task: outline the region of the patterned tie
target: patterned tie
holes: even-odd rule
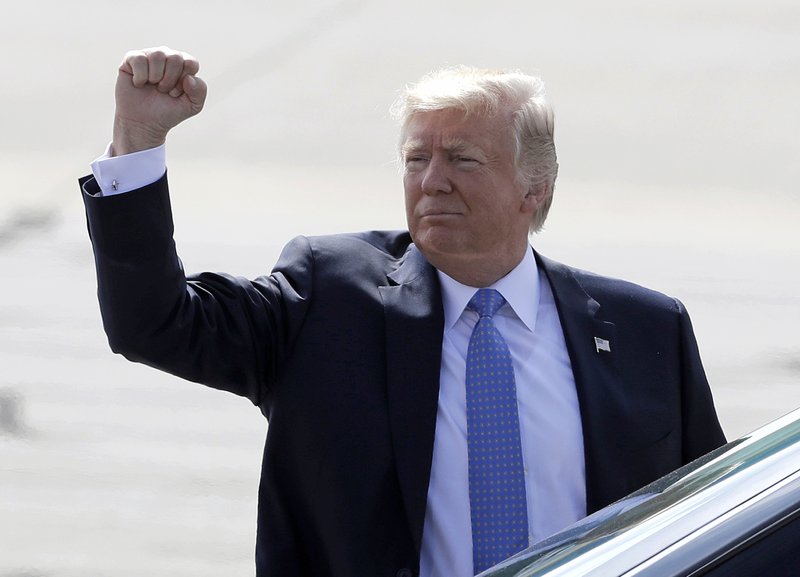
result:
[[[528,546],[528,528],[526,498],[514,373],[508,346],[491,318],[506,301],[495,289],[480,289],[466,306],[480,315],[469,342],[466,365],[467,430],[469,461],[469,485],[473,546],[473,567],[476,574]]]

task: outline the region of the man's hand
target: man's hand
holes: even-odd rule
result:
[[[116,156],[155,147],[164,143],[169,130],[202,110],[207,92],[206,82],[196,76],[199,69],[199,62],[191,55],[164,47],[160,47],[128,52],[119,68],[116,86],[116,109],[113,132],[112,155]]]

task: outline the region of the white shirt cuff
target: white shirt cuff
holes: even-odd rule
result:
[[[104,197],[131,191],[151,184],[163,176],[166,170],[165,144],[152,148],[137,152],[115,157],[111,156],[111,144],[109,143],[104,154],[91,163],[92,172]]]

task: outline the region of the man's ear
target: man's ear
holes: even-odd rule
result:
[[[547,192],[547,186],[544,182],[531,185],[523,200],[522,208],[523,212],[534,212],[542,202],[546,196]]]

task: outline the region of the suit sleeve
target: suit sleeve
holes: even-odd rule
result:
[[[302,321],[311,295],[310,282],[313,264],[307,242],[300,238],[288,246],[272,274],[252,281],[224,274],[208,273],[186,277],[176,251],[166,175],[155,183],[123,195],[103,198],[95,195],[99,190],[93,177],[80,179],[97,271],[98,295],[103,323],[112,350],[133,361],[143,363],[189,380],[202,383],[246,397],[258,406],[262,404]]]
[[[683,461],[687,463],[725,444],[726,440],[718,419],[709,385],[703,368],[697,343],[689,316],[683,304],[676,299],[680,317],[681,359],[682,382],[681,413],[683,433],[682,440]]]

